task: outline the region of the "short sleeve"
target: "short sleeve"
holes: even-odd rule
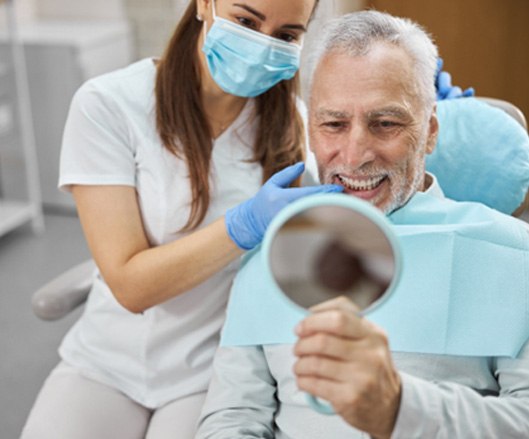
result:
[[[135,153],[129,134],[124,110],[117,103],[118,101],[111,90],[97,84],[99,78],[88,82],[81,87],[73,97],[65,127],[61,152],[60,166],[59,189],[68,191],[72,185],[120,185],[135,186]]]

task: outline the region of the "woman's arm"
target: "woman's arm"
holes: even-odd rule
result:
[[[529,345],[526,345],[517,359],[505,358],[498,358],[495,373],[500,384],[500,395],[485,396],[465,385],[443,381],[432,382],[401,373],[403,387],[400,411],[391,439],[407,439],[411,437],[446,439],[482,438],[487,439],[500,438],[521,439],[529,437]]]
[[[135,189],[128,186],[85,186],[77,185],[72,188],[82,226],[93,257],[103,277],[120,304],[132,312],[138,313],[180,294],[198,285],[220,270],[243,253],[228,236],[223,217],[204,228],[171,243],[155,247],[149,245],[143,226]]]
[[[243,253],[240,249],[251,249],[260,243],[268,225],[277,212],[290,203],[301,197],[313,194],[342,191],[342,186],[326,185],[290,189],[290,184],[304,172],[304,164],[298,163],[282,170],[273,175],[253,197],[227,211],[226,215],[207,226],[183,238],[162,246],[150,247],[143,226],[135,189],[125,185],[72,185],[72,190],[89,247],[103,277],[121,305],[133,312],[141,312],[150,307],[163,302],[200,284]]]

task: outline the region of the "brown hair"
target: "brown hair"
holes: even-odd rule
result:
[[[196,18],[196,0],[192,0],[175,31],[158,65],[155,90],[156,102],[156,123],[158,133],[165,147],[179,158],[183,158],[187,161],[192,197],[190,217],[181,231],[188,231],[197,227],[205,217],[210,201],[209,172],[212,149],[212,131],[205,114],[201,99],[200,68],[197,53],[197,41],[203,25]],[[296,106],[296,99],[299,93],[299,81],[297,73],[291,80],[283,81],[256,98],[256,114],[259,118],[254,148],[253,161],[261,164],[263,169],[263,182],[276,172],[289,165],[304,159],[304,133],[303,124]]]

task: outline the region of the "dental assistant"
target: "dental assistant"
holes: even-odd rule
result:
[[[59,187],[73,194],[88,245],[98,268],[83,316],[68,333],[60,347],[61,362],[51,373],[38,396],[23,432],[22,438],[192,438],[211,373],[211,364],[223,320],[229,289],[243,251],[256,247],[274,214],[291,201],[311,193],[343,190],[339,185],[296,188],[304,169],[304,130],[297,95],[301,41],[318,0],[192,0],[161,59],[145,59],[122,69],[84,83],[73,99],[64,134]]]

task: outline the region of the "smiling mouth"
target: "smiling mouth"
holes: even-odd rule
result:
[[[387,175],[380,176],[360,179],[356,178],[351,178],[343,176],[338,174],[337,177],[341,184],[347,189],[355,191],[370,191],[375,189],[383,183],[386,179]]]

